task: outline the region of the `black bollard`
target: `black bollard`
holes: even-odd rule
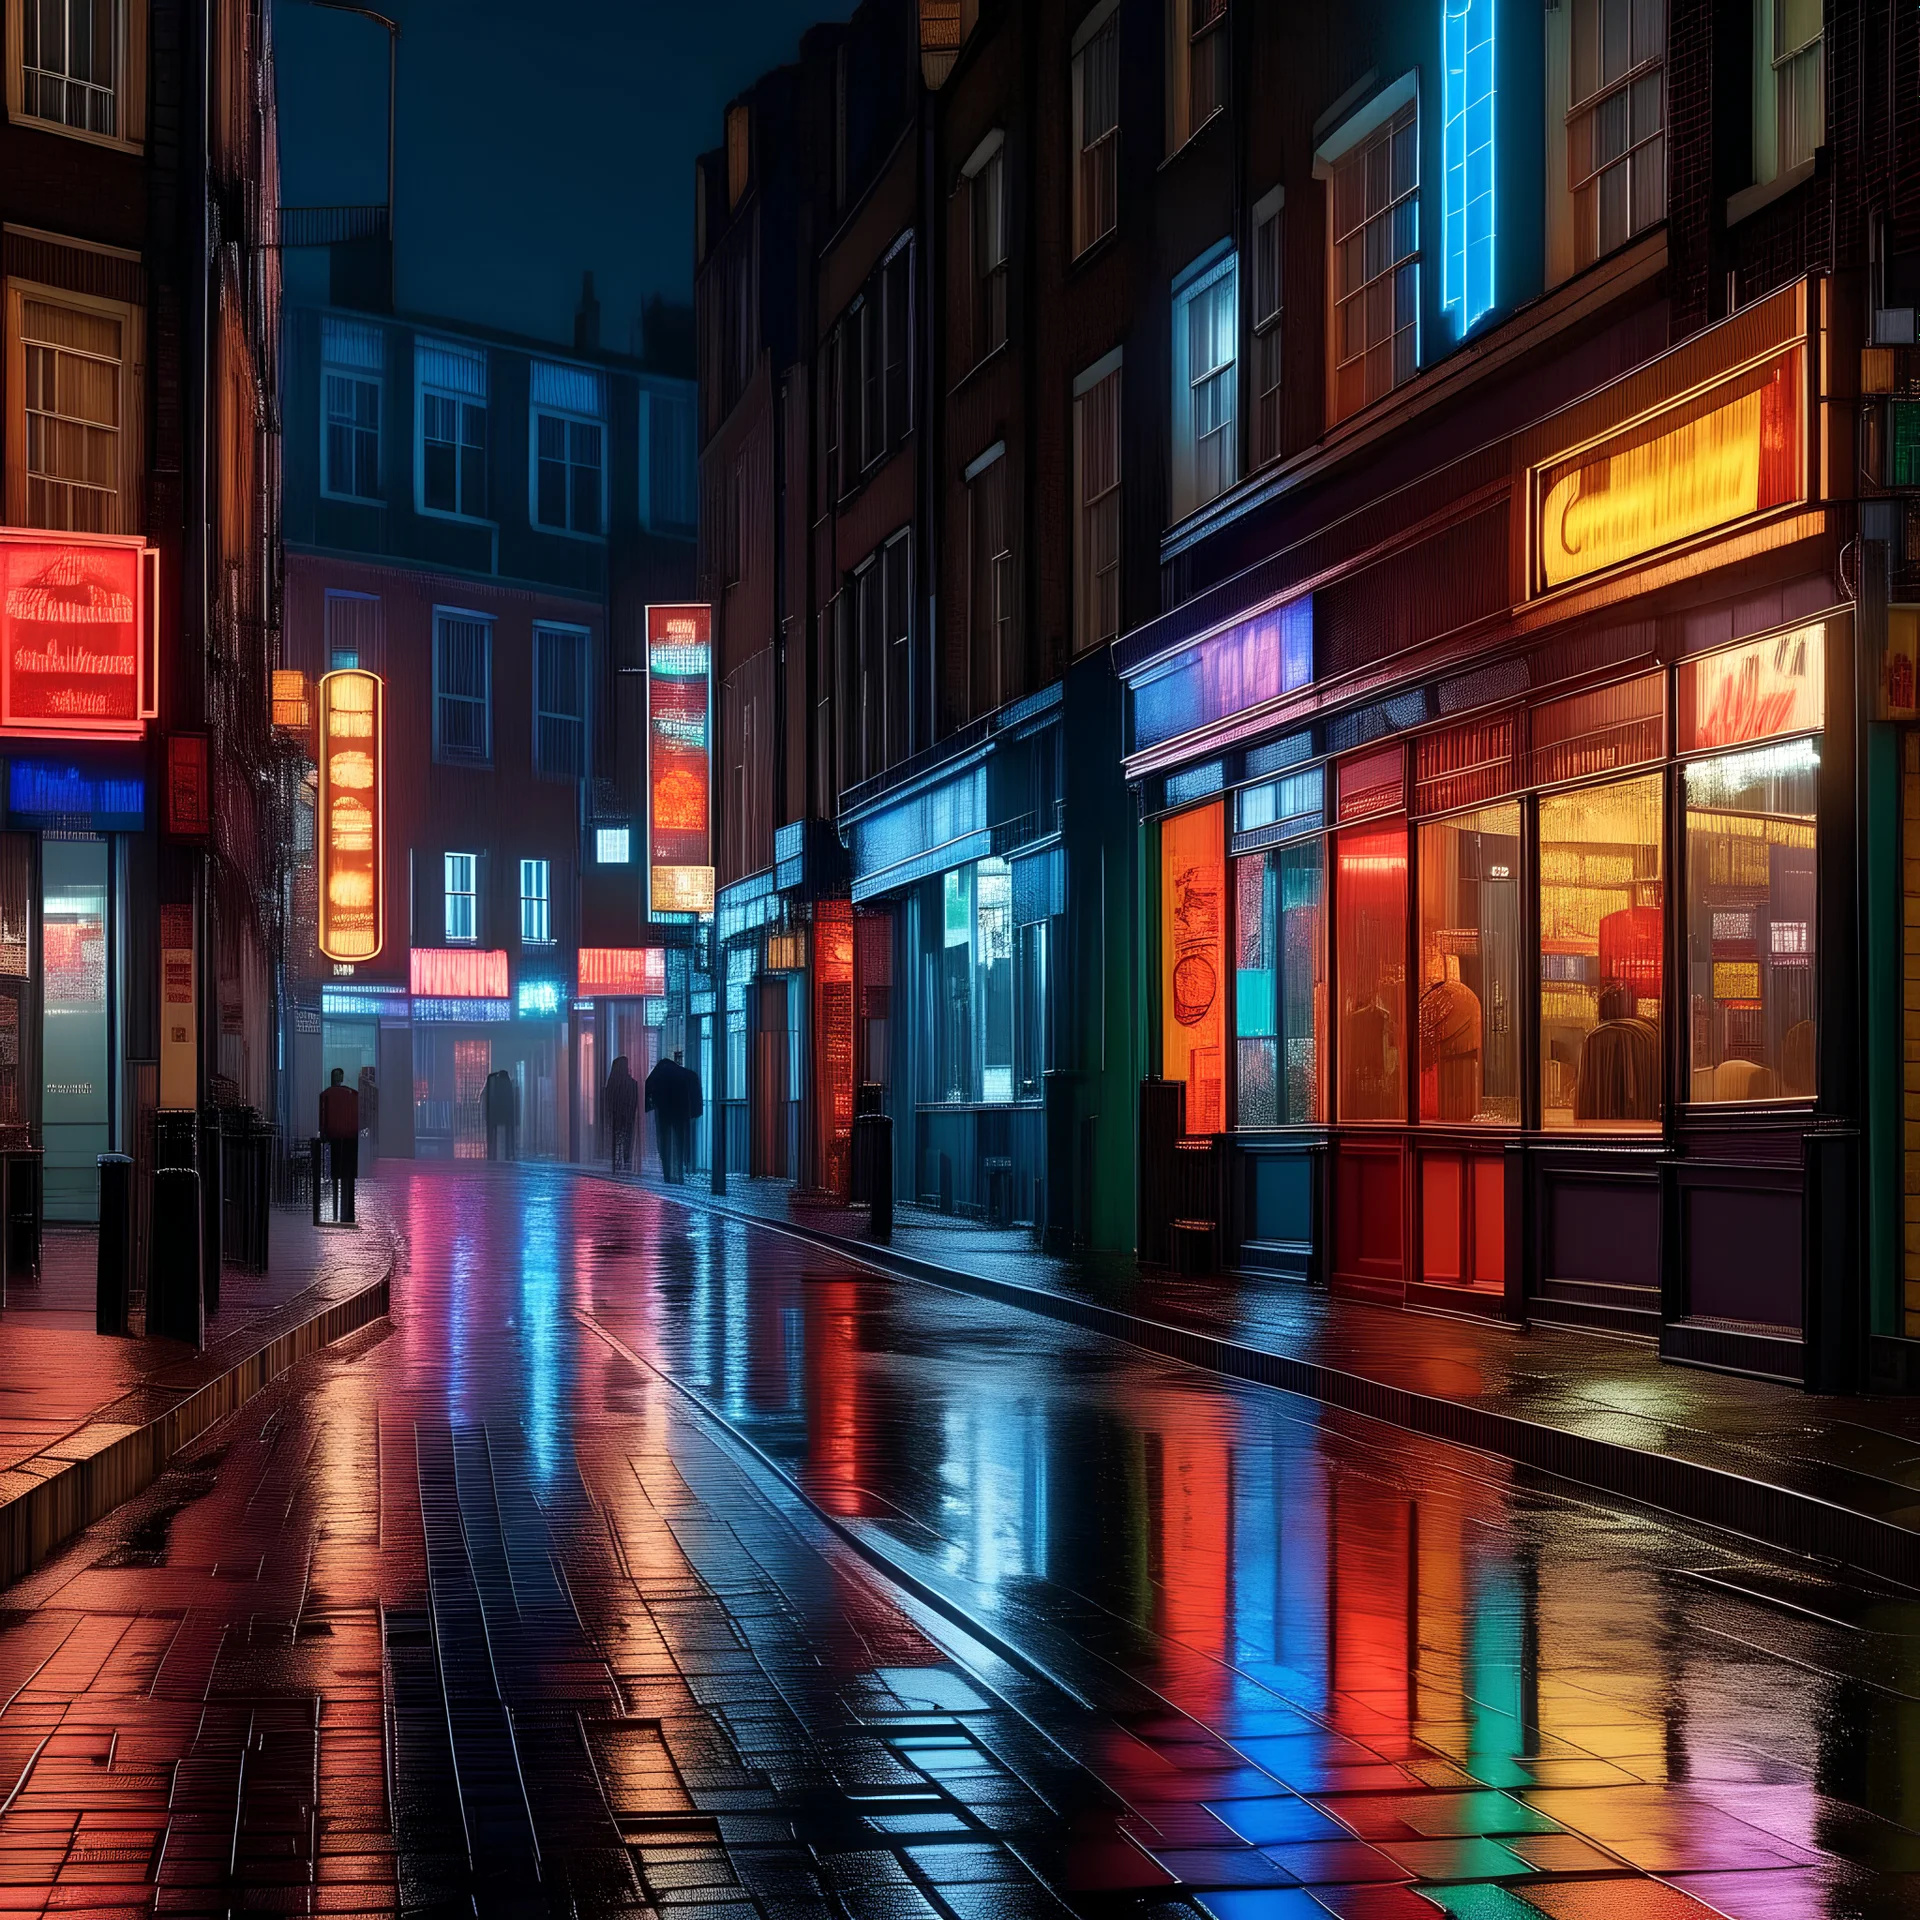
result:
[[[203,1113],[201,1135],[203,1149],[200,1170],[202,1212],[201,1263],[201,1288],[205,1313],[210,1318],[219,1312],[222,1254],[224,1241],[223,1116],[216,1107]]]
[[[198,1347],[202,1342],[201,1287],[203,1225],[199,1176],[192,1168],[164,1167],[155,1171],[147,1318],[148,1334],[187,1341]]]
[[[108,1154],[97,1157],[99,1188],[99,1221],[96,1280],[96,1331],[103,1335],[123,1336],[127,1333],[132,1254],[132,1159],[126,1155]]]
[[[855,1161],[864,1168],[870,1212],[870,1235],[876,1242],[890,1241],[893,1213],[892,1118],[885,1113],[869,1112],[858,1115],[855,1121]]]

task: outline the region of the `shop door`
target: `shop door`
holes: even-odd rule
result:
[[[759,980],[755,985],[754,1072],[751,1106],[753,1124],[750,1172],[753,1176],[788,1177],[788,1099],[790,1068],[790,1042],[787,980],[783,977]]]
[[[49,1220],[92,1221],[97,1218],[97,1156],[110,1150],[111,1103],[106,959],[109,846],[104,840],[47,840],[43,845],[43,1122],[45,1215]]]

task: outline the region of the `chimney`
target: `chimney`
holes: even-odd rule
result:
[[[595,290],[593,272],[589,270],[583,274],[582,289],[574,327],[574,346],[577,351],[597,351],[600,346],[600,305]]]

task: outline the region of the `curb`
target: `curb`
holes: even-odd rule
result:
[[[81,1531],[157,1481],[179,1451],[240,1408],[299,1361],[388,1314],[396,1251],[390,1244],[386,1269],[378,1280],[325,1307],[266,1342],[181,1397],[169,1410],[142,1424],[123,1424],[97,1418],[0,1475],[0,1588],[19,1580]],[[166,1391],[150,1382],[129,1389],[130,1393]]]
[[[698,1196],[681,1197],[631,1183],[655,1198],[801,1240],[884,1273],[995,1301],[1107,1336],[1203,1370],[1279,1389],[1445,1442],[1487,1453],[1594,1491],[1802,1556],[1830,1560],[1885,1579],[1920,1588],[1920,1533],[1819,1497],[1680,1457],[1584,1436],[1516,1416],[1396,1386],[1325,1363],[1301,1359],[1117,1309],[935,1263],[791,1221],[775,1221]]]

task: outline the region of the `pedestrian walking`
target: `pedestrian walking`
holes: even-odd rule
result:
[[[487,1158],[514,1160],[517,1143],[517,1094],[511,1075],[504,1069],[497,1069],[488,1076],[483,1091],[483,1104],[487,1138]]]
[[[692,1124],[703,1113],[703,1090],[698,1074],[685,1066],[683,1050],[675,1049],[671,1057],[676,1071],[675,1083],[677,1094],[674,1111],[677,1136],[676,1159],[676,1181],[683,1184],[687,1167],[692,1158]]]
[[[663,1057],[650,1072],[645,1083],[645,1108],[655,1116],[656,1145],[663,1179],[676,1185],[679,1181],[678,1134],[674,1121],[680,1096],[677,1084],[677,1070],[671,1058]]]
[[[627,1057],[623,1054],[614,1060],[606,1085],[604,1103],[611,1139],[612,1166],[615,1171],[631,1170],[634,1131],[641,1095],[640,1084],[632,1074]]]
[[[319,1133],[328,1144],[335,1217],[338,1224],[355,1224],[355,1183],[357,1176],[360,1118],[360,1105],[356,1091],[345,1084],[344,1068],[334,1067],[330,1083],[319,1098]]]

